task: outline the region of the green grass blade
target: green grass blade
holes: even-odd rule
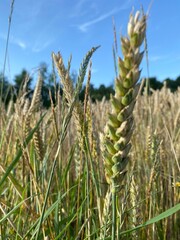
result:
[[[0,225],[6,220],[13,214],[14,214],[15,211],[20,207],[21,207],[21,205],[34,196],[31,196],[23,200],[16,205],[15,206],[14,208],[7,213],[5,213],[7,214],[3,216],[0,220]],[[36,196],[35,194],[34,197]]]
[[[14,174],[9,173],[8,175],[8,179],[10,180],[17,192],[22,199],[23,197],[23,188],[18,181],[13,175]],[[0,164],[0,168],[2,169],[4,173],[6,172],[5,168]]]
[[[72,190],[72,189],[77,187],[77,185],[75,185],[69,189],[70,190],[66,192],[57,200],[48,208],[44,214],[43,221],[45,221],[48,217],[61,201],[63,201],[64,197],[68,194],[68,192]],[[42,216],[42,214],[31,227],[28,231],[24,237],[24,238],[28,236],[33,228],[35,228],[31,237],[31,240],[35,239],[35,236],[38,230],[39,230],[40,220]]]
[[[0,181],[0,188],[8,176],[12,169],[13,169],[20,159],[21,155],[22,157],[22,152],[23,152],[22,148],[20,148],[17,153],[17,154],[13,160],[10,165],[7,169],[4,175]],[[23,148],[27,148],[26,147],[32,138],[35,131],[37,130],[45,115],[45,114],[40,118],[39,122],[36,125],[32,130],[28,136],[27,137],[23,144]]]
[[[82,201],[81,205],[77,211],[78,212],[76,212],[72,214],[66,218],[62,220],[60,224],[66,223],[66,225],[63,229],[58,236],[56,236],[55,240],[61,239],[61,238],[63,234],[69,226],[73,221],[78,214],[81,209],[86,202],[87,200],[86,198]]]
[[[180,203],[162,213],[155,217],[145,222],[145,223],[138,226],[132,229],[121,232],[120,235],[122,235],[133,232],[134,231],[142,228],[155,223],[174,214],[180,210]]]

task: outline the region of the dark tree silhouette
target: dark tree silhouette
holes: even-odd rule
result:
[[[163,83],[157,80],[156,77],[153,77],[149,78],[150,89],[151,88],[155,90],[159,90],[163,87]]]
[[[7,104],[11,98],[16,102],[16,99],[26,78],[30,79],[27,84],[27,90],[29,93],[27,97],[31,98],[33,93],[32,84],[33,78],[30,77],[27,71],[23,69],[20,74],[16,75],[14,79],[14,84],[10,84],[7,78],[0,74],[0,89],[3,85],[2,94],[2,100]],[[46,63],[41,63],[39,66],[39,70],[43,79],[42,94],[42,102],[44,107],[49,108],[51,105],[51,101],[50,94],[53,102],[55,102],[58,88],[60,90],[60,94],[62,94],[62,87],[61,89],[59,78],[56,79],[55,73],[48,73],[48,67]],[[110,99],[110,95],[114,93],[113,85],[107,86],[102,84],[97,88],[94,87],[93,84],[90,84],[89,89],[89,95],[94,103],[96,100],[101,101],[104,96],[108,100]],[[150,88],[156,90],[160,90],[163,86],[165,82],[167,87],[174,93],[180,85],[180,75],[174,80],[167,78],[163,81],[158,81],[156,77],[149,78],[149,84]],[[72,71],[71,76],[74,87],[76,83],[78,75],[76,71]],[[79,97],[80,101],[84,101],[85,92],[87,87],[84,85]]]
[[[4,74],[0,73],[0,93],[2,93],[2,96],[0,96],[2,101],[7,105],[11,98],[12,100],[13,98],[13,94],[14,90],[13,89],[13,85],[9,83],[7,78],[2,75]]]
[[[46,63],[41,63],[40,66],[40,72],[43,79],[42,94],[42,99],[43,105],[45,108],[49,108],[51,104],[51,103],[50,94],[53,102],[55,102],[55,94],[56,88],[55,90],[56,85],[53,73],[49,73],[48,71],[48,67]]]
[[[167,81],[167,84],[169,88],[170,88],[172,92],[175,92],[178,88],[179,86],[180,88],[180,76],[178,76],[175,81],[174,81],[170,79],[164,81]]]
[[[30,77],[29,73],[24,69],[23,69],[20,74],[16,75],[14,79],[14,85],[15,95],[17,96],[19,93],[21,89],[21,88],[26,80],[28,80],[27,85],[27,90],[30,91],[31,87],[32,79],[33,81],[32,77]]]

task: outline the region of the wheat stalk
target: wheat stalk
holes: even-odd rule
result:
[[[66,68],[63,61],[62,55],[58,52],[57,54],[53,53],[52,52],[52,57],[53,59],[58,72],[59,77],[60,77],[63,89],[63,91],[65,98],[66,98],[68,107],[74,104],[74,108],[72,112],[72,113],[77,131],[78,137],[79,142],[81,151],[84,151],[84,147],[85,125],[85,119],[87,104],[87,100],[89,99],[85,99],[85,104],[84,109],[82,104],[79,100],[78,97],[80,92],[82,88],[82,85],[84,81],[88,65],[93,54],[97,49],[99,47],[94,47],[89,51],[88,51],[83,60],[80,67],[77,81],[75,86],[73,86],[73,82],[70,76],[71,57],[69,61],[67,69]],[[80,168],[81,164],[78,164],[78,158],[76,162],[77,170],[77,172]],[[88,79],[88,83],[89,85],[91,74],[89,70]],[[86,92],[86,97],[88,97],[88,88]],[[90,62],[90,66],[91,68],[91,64]]]

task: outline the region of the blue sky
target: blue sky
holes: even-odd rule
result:
[[[23,67],[33,75],[41,62],[47,62],[49,71],[51,71],[52,67],[51,53],[60,51],[64,58],[66,64],[71,53],[72,55],[72,70],[78,70],[83,57],[93,46],[102,45],[95,53],[92,59],[93,64],[91,81],[96,87],[100,84],[108,85],[112,83],[115,75],[112,51],[113,37],[112,17],[114,17],[116,26],[118,43],[119,43],[120,34],[125,35],[130,12],[134,9],[139,10],[142,4],[145,12],[148,10],[151,0],[148,1],[132,0],[36,0],[15,0],[12,21],[8,51],[8,55],[5,74],[12,82],[14,75],[21,72]],[[163,80],[168,77],[174,79],[180,75],[180,33],[179,29],[180,17],[180,0],[165,0],[160,1],[154,0],[149,14],[147,30],[147,34],[149,61],[149,68],[150,76],[156,76],[159,80]],[[8,19],[10,11],[11,0],[0,1],[0,70],[3,69],[4,58],[8,26]],[[144,57],[142,64],[143,71],[140,77],[147,77],[147,72],[146,61]],[[121,57],[121,52],[119,47],[119,54]]]

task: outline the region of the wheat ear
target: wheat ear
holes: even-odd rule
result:
[[[144,14],[140,20],[140,12],[137,12],[134,17],[131,13],[130,18],[128,25],[128,33],[129,37],[121,37],[122,52],[123,52],[124,57],[123,61],[119,56],[118,62],[119,68],[119,75],[115,82],[115,96],[111,96],[111,101],[112,111],[109,115],[109,119],[106,125],[105,129],[105,133],[102,141],[103,145],[103,154],[106,177],[108,183],[112,185],[113,181],[115,183],[113,191],[119,189],[121,183],[125,173],[125,168],[128,162],[128,154],[131,147],[130,140],[133,130],[133,118],[132,114],[139,88],[139,84],[137,84],[138,79],[139,81],[140,73],[139,66],[141,62],[143,56],[143,52],[140,52],[140,47],[143,41],[145,35],[146,23],[146,18]]]
[[[26,130],[28,133],[28,126],[30,130],[30,124],[32,116],[33,113],[37,111],[40,106],[41,100],[41,94],[43,82],[42,74],[40,72],[38,78],[38,79],[33,95],[31,103],[26,119]],[[35,132],[33,136],[33,139],[36,151],[39,159],[42,160],[43,160],[44,154],[44,144],[42,139],[41,130],[38,128]]]
[[[138,11],[134,17],[131,13],[128,25],[128,37],[121,37],[121,42],[122,52],[125,58],[121,59],[119,56],[118,62],[119,70],[119,74],[115,82],[115,95],[111,99],[112,111],[109,115],[109,119],[107,124],[106,124],[104,136],[102,141],[103,149],[103,153],[105,172],[106,177],[107,181],[110,185],[111,190],[112,194],[113,215],[112,228],[112,239],[116,238],[115,234],[116,230],[116,211],[115,207],[116,203],[116,193],[121,189],[123,180],[126,172],[125,168],[129,160],[128,154],[130,150],[131,146],[130,139],[134,128],[133,119],[132,115],[135,104],[136,99],[139,89],[139,85],[137,82],[140,76],[140,72],[139,67],[143,56],[143,52],[140,52],[140,47],[143,41],[145,36],[146,24],[146,16],[143,15],[140,19],[140,12]]]

